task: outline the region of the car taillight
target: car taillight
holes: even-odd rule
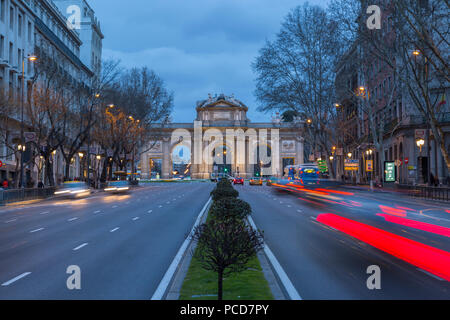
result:
[[[319,174],[321,172],[317,171],[316,174]]]
[[[300,171],[300,174],[303,174],[303,171]]]

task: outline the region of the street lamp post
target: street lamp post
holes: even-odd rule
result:
[[[24,188],[23,178],[24,170],[24,153],[25,149],[24,132],[24,86],[25,80],[24,82],[25,73],[24,68],[25,70],[25,58],[22,50],[22,68],[21,89],[21,141],[24,145],[23,150],[21,150],[21,155],[20,184],[20,188]],[[28,54],[27,59],[32,62],[37,60],[37,57],[33,55],[29,55]]]

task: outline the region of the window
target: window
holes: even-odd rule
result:
[[[22,26],[23,22],[22,19],[23,19],[21,14],[19,14],[18,17],[18,34],[20,38],[22,35],[22,31],[23,27]]]
[[[4,43],[5,39],[4,36],[0,36],[0,58],[4,58]]]
[[[10,7],[10,29],[13,30],[14,28],[14,8],[12,7]]]
[[[31,43],[32,41],[32,26],[31,22],[28,22],[28,42]]]
[[[5,14],[6,0],[0,0],[0,20],[3,22],[5,22]]]
[[[9,64],[12,65],[13,65],[14,62],[13,57],[13,43],[10,42],[9,45]]]

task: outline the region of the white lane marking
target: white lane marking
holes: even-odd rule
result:
[[[131,203],[129,202],[128,200],[126,203],[127,205]]]
[[[161,208],[164,206],[160,205],[157,207]]]
[[[417,270],[422,272],[440,281],[445,281],[445,279],[440,278],[440,277],[429,272],[420,268],[416,268]]]
[[[298,213],[304,212],[300,209],[298,209],[297,212],[300,212]]]
[[[79,218],[75,217],[70,219],[66,220],[69,222],[70,222],[74,221],[78,219]]]
[[[139,218],[140,217],[136,217],[131,220],[135,221],[139,219]]]
[[[43,215],[50,213],[48,212],[50,211],[46,211],[39,214]]]
[[[174,198],[173,201],[176,201],[176,198]]]
[[[18,220],[16,219],[12,219],[7,221],[3,222],[5,223],[8,223],[13,222]]]
[[[113,208],[113,209],[118,207],[119,206],[115,205],[111,207]]]
[[[36,229],[29,232],[32,233],[38,232],[44,230],[44,228],[38,228],[40,229]]]
[[[198,216],[196,221],[193,226],[189,235],[185,240],[173,260],[168,269],[164,275],[156,290],[151,299],[152,300],[161,300],[163,297],[174,275],[175,271],[176,271],[181,260],[191,241],[190,237],[195,227],[199,225],[203,216],[205,213],[207,208],[213,199],[210,197],[201,211]]]
[[[102,211],[98,210],[94,212],[96,214],[101,212]]]
[[[148,213],[152,213],[152,210],[149,210]]]
[[[10,280],[3,283],[2,282],[2,286],[7,286],[17,281],[18,280],[19,280],[32,273],[30,272],[26,272]]]
[[[88,243],[84,243],[80,245],[73,249],[73,251],[76,251],[88,245]]]
[[[291,208],[292,206],[291,205],[287,205],[287,207]]]
[[[272,252],[267,244],[265,242],[264,247],[264,251],[267,257],[271,263],[275,271],[277,272],[278,276],[286,290],[291,300],[302,300],[301,296],[300,296],[282,267]],[[258,230],[252,218],[249,215],[248,219],[250,224],[254,230]]]
[[[169,201],[167,202],[166,203],[166,204],[170,204],[170,201]]]
[[[120,229],[121,228],[117,227],[111,230],[109,231],[112,233]]]

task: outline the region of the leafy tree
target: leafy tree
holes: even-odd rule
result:
[[[255,231],[240,220],[232,219],[224,221],[211,219],[206,223],[195,228],[191,238],[198,243],[197,249],[195,250],[194,257],[199,260],[204,269],[217,272],[218,278],[218,300],[223,300],[223,278],[233,273],[245,270],[246,265],[250,259],[254,257],[263,247],[263,236],[259,231]]]
[[[214,202],[211,207],[210,212],[216,220],[225,220],[230,218],[233,219],[237,219],[244,220],[247,216],[251,214],[251,209],[250,205],[246,202],[242,200],[228,197],[229,198],[222,198]]]

